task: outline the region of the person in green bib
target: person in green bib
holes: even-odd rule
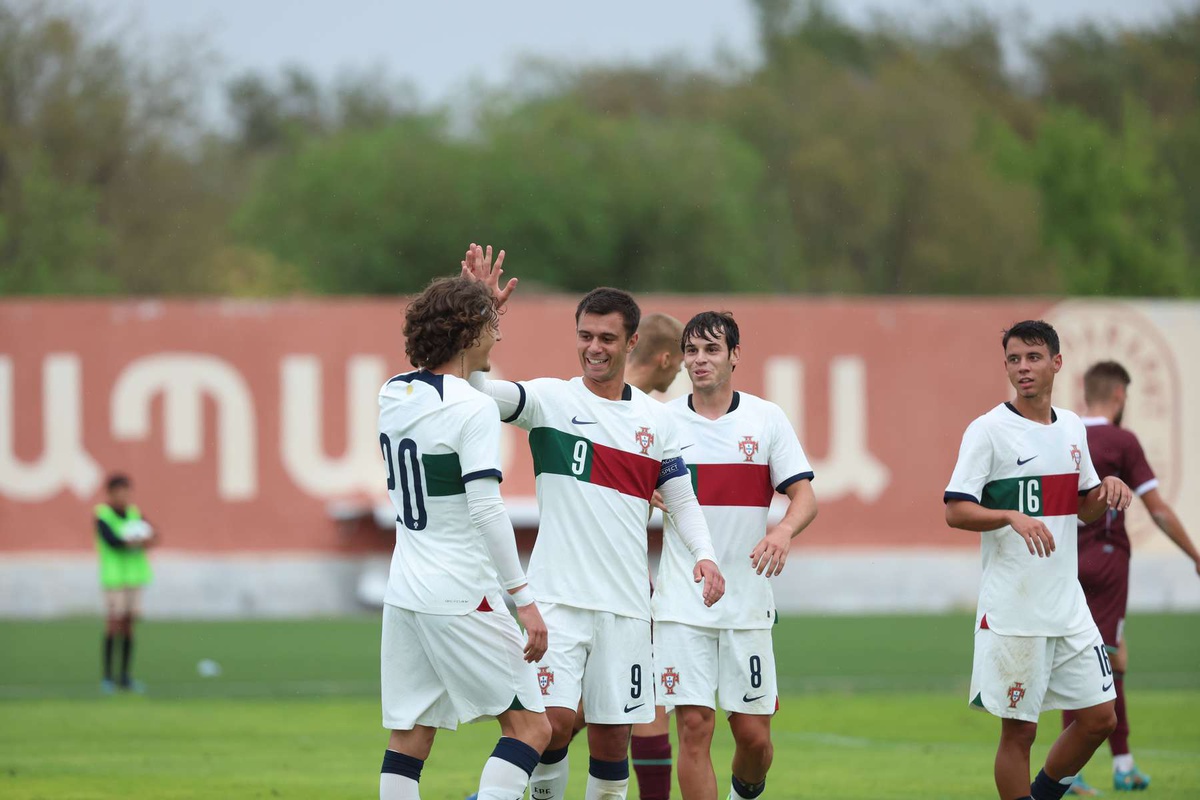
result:
[[[140,610],[140,592],[153,578],[146,549],[157,541],[157,534],[130,500],[131,482],[128,476],[114,473],[107,480],[107,502],[95,506],[96,542],[99,559],[101,587],[104,591],[106,607],[106,627],[102,653],[103,677],[101,687],[103,692],[112,693],[117,689],[141,691],[145,688],[130,676],[134,621]],[[119,644],[120,670],[115,680],[113,673],[113,655]]]

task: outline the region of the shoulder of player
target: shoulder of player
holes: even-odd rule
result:
[[[739,390],[737,407],[733,413],[743,413],[758,414],[786,419],[786,414],[778,404],[754,394]]]
[[[1085,428],[1082,419],[1073,411],[1052,405],[1052,409],[1058,419],[1073,427]]]
[[[410,370],[394,375],[386,380],[379,390],[381,396],[391,393],[398,385],[407,385],[411,380],[411,376],[419,370]]]

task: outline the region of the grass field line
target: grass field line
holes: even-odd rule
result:
[[[850,749],[882,749],[907,751],[914,750],[926,751],[932,748],[943,750],[974,751],[982,748],[994,749],[994,745],[958,741],[948,742],[884,739],[875,739],[828,732],[812,731],[773,731],[773,738],[777,741],[783,739],[800,743],[813,744]],[[1191,762],[1200,756],[1200,751],[1187,751],[1138,748],[1138,754],[1156,758]]]

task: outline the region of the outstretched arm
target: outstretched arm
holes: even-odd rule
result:
[[[484,372],[472,372],[468,379],[471,386],[491,398],[496,403],[502,422],[512,422],[519,417],[526,403],[526,396],[525,389],[519,383],[503,380],[489,380]]]
[[[1156,524],[1181,550],[1191,558],[1198,574],[1200,574],[1200,554],[1189,537],[1181,522],[1170,506],[1162,497],[1158,489],[1153,489],[1142,495],[1142,499]]]

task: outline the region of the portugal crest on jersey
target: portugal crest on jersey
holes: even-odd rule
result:
[[[649,447],[655,442],[655,437],[648,427],[642,426],[635,434],[635,441],[641,448],[642,455],[648,455]]]
[[[745,457],[745,462],[752,462],[755,454],[759,451],[759,443],[747,434],[738,444],[739,449]]]
[[[537,679],[539,687],[543,696],[547,695],[549,688],[554,682],[554,675],[553,671],[545,667],[539,667],[537,674]]]
[[[1010,702],[1009,709],[1015,709],[1020,701],[1025,696],[1026,692],[1022,682],[1015,682],[1008,688],[1008,698]]]
[[[679,681],[679,674],[675,671],[673,667],[668,667],[663,670],[661,677],[661,682],[665,689],[665,695],[674,695],[676,687]]]
[[[1070,453],[1076,466],[1077,473],[1081,469],[1082,451],[1074,444],[1072,443]]]

